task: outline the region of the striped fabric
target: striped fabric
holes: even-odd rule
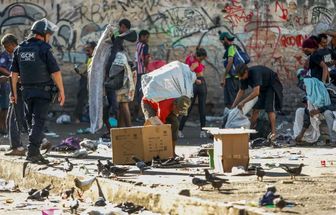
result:
[[[139,41],[138,41],[136,45],[136,53],[137,69],[137,73],[140,74],[144,74],[145,72],[144,63],[145,57],[144,53],[144,49],[146,45],[146,44]]]

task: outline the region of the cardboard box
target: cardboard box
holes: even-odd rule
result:
[[[232,167],[237,166],[243,166],[246,171],[249,163],[249,134],[257,132],[255,130],[247,129],[228,129],[208,128],[204,128],[214,135],[214,162],[215,172],[222,173],[227,172],[231,172]]]
[[[159,155],[161,159],[167,159],[173,156],[171,125],[159,125],[155,126],[143,126],[120,128],[111,128],[112,152],[112,159],[113,163],[118,164],[134,164],[134,162],[131,158],[133,155],[147,162],[152,160],[153,157]]]

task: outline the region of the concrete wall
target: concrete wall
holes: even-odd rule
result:
[[[82,51],[83,44],[88,40],[97,40],[107,23],[117,23],[119,19],[126,17],[131,20],[134,28],[139,29],[149,29],[152,34],[150,41],[150,50],[154,59],[182,60],[200,44],[208,50],[209,56],[206,65],[206,73],[209,92],[208,101],[210,107],[215,105],[217,112],[223,105],[223,90],[219,87],[221,74],[223,70],[222,59],[224,50],[218,39],[217,31],[229,31],[237,36],[237,43],[246,49],[252,58],[253,64],[261,64],[269,66],[278,73],[285,87],[285,109],[290,110],[298,104],[300,91],[296,87],[296,70],[301,67],[304,59],[300,49],[303,40],[313,31],[318,32],[329,27],[333,28],[336,0],[250,0],[125,0],[46,0],[16,1],[0,0],[0,36],[7,32],[15,33],[20,38],[28,34],[30,26],[34,20],[46,17],[59,25],[59,30],[53,38],[52,45],[62,67],[66,86],[67,99],[66,107],[71,108],[75,102],[78,77],[71,70],[73,63],[84,62],[85,56]]]

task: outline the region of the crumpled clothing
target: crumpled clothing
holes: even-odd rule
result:
[[[53,148],[54,151],[72,151],[79,150],[81,148],[79,143],[80,143],[81,140],[77,137],[69,137],[64,140],[58,145],[54,147]]]
[[[331,103],[330,97],[328,92],[323,82],[322,82],[315,78],[304,78],[304,83],[306,87],[306,92],[307,100],[314,106],[318,108],[321,107],[330,105]]]

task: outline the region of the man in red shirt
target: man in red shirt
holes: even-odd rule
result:
[[[175,144],[178,137],[178,131],[179,123],[178,116],[180,115],[184,115],[184,116],[188,114],[188,109],[189,107],[191,102],[189,98],[185,96],[182,96],[178,98],[172,98],[168,99],[158,102],[151,101],[146,98],[142,98],[142,108],[145,118],[145,120],[149,119],[149,118],[157,116],[163,123],[167,124],[171,124],[172,133],[173,147],[174,154],[176,157],[175,150]]]

